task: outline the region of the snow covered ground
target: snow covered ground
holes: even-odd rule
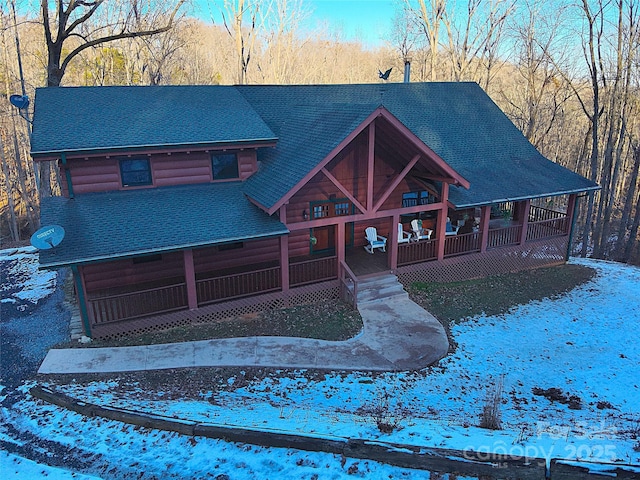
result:
[[[79,386],[67,385],[63,391],[85,401],[203,422],[249,427],[334,438],[362,438],[423,446],[510,454],[520,456],[640,464],[640,343],[636,334],[640,326],[640,268],[600,261],[572,260],[597,269],[597,278],[560,298],[537,301],[514,309],[506,315],[473,317],[453,327],[452,333],[458,344],[457,351],[435,366],[419,372],[378,374],[285,371],[256,380],[241,371],[193,399],[178,401],[163,399],[163,391],[130,390],[124,395],[109,379]],[[334,455],[229,443],[219,440],[184,437],[173,433],[143,429],[98,418],[87,418],[24,396],[2,410],[0,472],[31,479],[30,472],[40,471],[49,478],[94,478],[70,475],[69,470],[100,478],[170,478],[267,479],[417,478],[419,472],[361,460],[343,459]],[[37,301],[50,291],[51,277],[36,277],[30,266],[25,266],[25,275],[13,275],[25,283],[9,288],[17,305],[19,297]],[[503,429],[494,431],[478,428],[486,398],[500,383],[503,387],[501,410]],[[18,455],[29,450],[22,444],[27,438],[46,439],[53,446],[41,445],[37,464]],[[392,433],[380,433],[372,412],[381,410],[385,421],[398,424]],[[23,252],[19,264],[29,265],[31,254]],[[27,380],[19,389],[23,393],[35,382]],[[68,456],[66,461],[56,457],[60,450]],[[2,396],[13,395],[3,386]],[[8,261],[0,255],[3,270]],[[423,471],[418,478],[430,478]]]

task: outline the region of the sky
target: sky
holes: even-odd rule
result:
[[[396,9],[397,0],[307,0],[313,9],[312,20],[319,23],[327,23],[332,31],[337,30],[343,32],[346,40],[360,40],[367,46],[374,46],[381,45],[390,30]]]
[[[370,47],[374,48],[382,45],[390,30],[399,0],[302,0],[305,9],[312,13],[304,25],[308,31],[314,31],[323,26],[329,34],[340,33],[340,39],[346,41],[361,41],[365,47]],[[212,2],[204,0],[197,0],[199,14],[204,20],[211,21],[212,16],[216,23],[221,23],[220,9],[216,4],[222,5],[223,0]]]
[[[197,395],[186,396],[159,383],[155,389],[131,384],[119,385],[120,376],[103,376],[66,384],[59,380],[53,388],[82,401],[178,419],[325,438],[352,438],[409,445],[512,454],[543,459],[562,458],[571,461],[615,462],[636,474],[640,473],[640,442],[636,435],[640,413],[640,385],[637,377],[640,360],[640,345],[634,332],[640,328],[640,268],[606,261],[575,259],[570,260],[597,270],[596,278],[566,294],[518,306],[502,316],[479,315],[456,323],[451,332],[459,346],[436,366],[421,371],[374,374],[363,372],[316,372],[303,370],[281,370],[257,379],[236,368],[221,383],[213,382]],[[181,479],[225,475],[234,480],[297,478],[305,480],[350,480],[354,478],[416,478],[415,471],[326,453],[262,447],[136,427],[100,418],[87,418],[26,395],[10,406],[0,408],[0,468],[5,478],[98,479],[113,480],[143,478]],[[52,295],[52,278],[37,271],[37,256],[31,247],[15,251],[0,251],[0,266],[10,273],[11,285],[2,293],[7,307],[29,304],[36,307]],[[502,430],[488,430],[477,427],[486,396],[499,380],[503,385]],[[381,403],[385,392],[394,392],[386,408],[399,422],[392,433],[380,433],[371,412]],[[537,390],[557,389],[563,395],[580,397],[579,410],[537,394]],[[14,329],[23,328],[25,317],[18,316],[2,326]],[[7,386],[0,386],[0,402],[16,394]],[[16,389],[25,393],[36,381],[28,381]],[[34,346],[24,341],[20,347],[30,352]],[[36,462],[19,455],[30,451]],[[26,441],[38,446],[34,449],[23,448]],[[55,454],[61,451],[71,454],[66,458]],[[65,463],[76,459],[73,469]]]

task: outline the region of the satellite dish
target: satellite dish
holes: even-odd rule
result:
[[[61,243],[65,235],[65,231],[62,226],[56,225],[49,225],[41,228],[32,235],[30,241],[31,245],[40,250],[52,249]]]
[[[29,100],[28,96],[24,95],[19,95],[15,94],[17,95],[11,95],[9,99],[11,104],[18,108],[20,110],[28,107],[29,105]]]

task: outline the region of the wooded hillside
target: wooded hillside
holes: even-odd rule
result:
[[[3,243],[27,239],[37,227],[39,196],[60,193],[54,164],[35,169],[29,157],[29,121],[33,105],[20,111],[7,101],[12,94],[25,94],[32,99],[35,88],[50,85],[261,84],[362,83],[382,82],[377,73],[392,68],[388,82],[402,82],[405,60],[411,61],[411,81],[477,81],[538,149],[549,158],[599,183],[603,190],[580,200],[574,253],[640,264],[640,186],[637,179],[640,166],[640,0],[397,0],[396,16],[389,20],[389,32],[376,48],[352,41],[344,41],[339,31],[308,26],[312,5],[304,0],[220,0],[209,3],[209,12],[196,11],[182,0],[164,2],[131,0],[81,2],[40,0],[38,12],[9,0],[0,5],[1,38],[0,71],[3,98],[0,103],[1,221]]]

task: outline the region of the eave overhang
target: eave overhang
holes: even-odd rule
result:
[[[278,138],[273,138],[233,140],[214,142],[202,142],[171,144],[115,146],[100,148],[55,150],[47,151],[31,151],[31,155],[34,161],[50,161],[59,159],[64,154],[68,158],[73,158],[103,156],[117,156],[133,154],[175,153],[189,151],[204,151],[209,149],[224,150],[272,147],[276,146]]]

